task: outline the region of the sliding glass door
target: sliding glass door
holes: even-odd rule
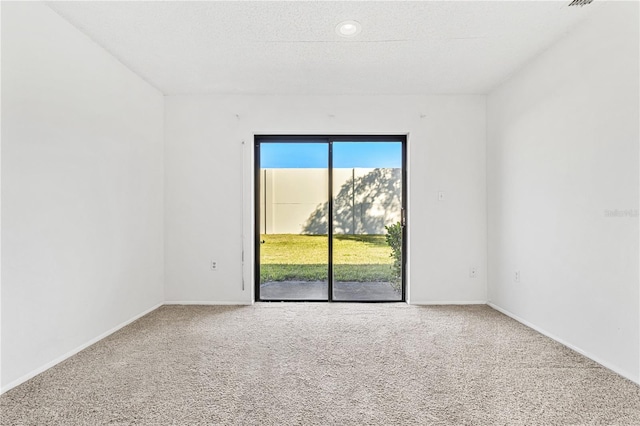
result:
[[[405,297],[404,269],[405,233],[405,136],[366,137],[316,136],[258,136],[255,141],[256,209],[255,240],[256,300],[269,301],[403,301]]]
[[[293,300],[326,301],[329,296],[329,267],[328,212],[329,196],[327,184],[329,171],[329,143],[321,140],[309,140],[299,142],[295,141],[260,143],[257,150],[258,178],[256,182],[260,198],[256,208],[259,223],[256,227],[258,238],[256,251],[258,284],[257,291],[261,300]]]
[[[333,212],[332,255],[333,275],[332,298],[336,301],[402,301],[402,263],[401,259],[403,199],[402,142],[335,141],[332,146],[333,162],[332,174],[333,178]]]

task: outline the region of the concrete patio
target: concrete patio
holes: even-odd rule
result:
[[[260,291],[260,300],[327,300],[328,296],[328,283],[325,281],[276,281],[261,284]],[[400,301],[402,297],[401,293],[395,290],[389,282],[334,282],[333,289],[333,299],[341,301]]]

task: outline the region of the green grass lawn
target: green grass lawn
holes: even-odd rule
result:
[[[327,280],[328,242],[327,236],[313,235],[278,234],[274,235],[261,235],[261,239],[265,243],[260,245],[260,272],[261,282],[292,280],[311,281],[320,280]],[[385,239],[385,235],[335,235],[333,244],[334,256],[334,279],[338,281],[357,281],[361,282],[388,281],[393,280],[391,250]]]

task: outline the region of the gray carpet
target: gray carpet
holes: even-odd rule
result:
[[[419,307],[402,304],[373,304],[275,303],[244,307],[203,307],[165,306],[0,397],[2,425],[207,425],[211,424],[302,425],[394,425],[398,424],[435,425],[640,425],[640,387],[555,342],[485,306],[455,307]]]

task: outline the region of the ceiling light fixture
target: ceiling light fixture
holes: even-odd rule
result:
[[[336,33],[343,37],[353,37],[360,33],[362,28],[359,22],[351,20],[347,21],[340,22],[336,27]]]

